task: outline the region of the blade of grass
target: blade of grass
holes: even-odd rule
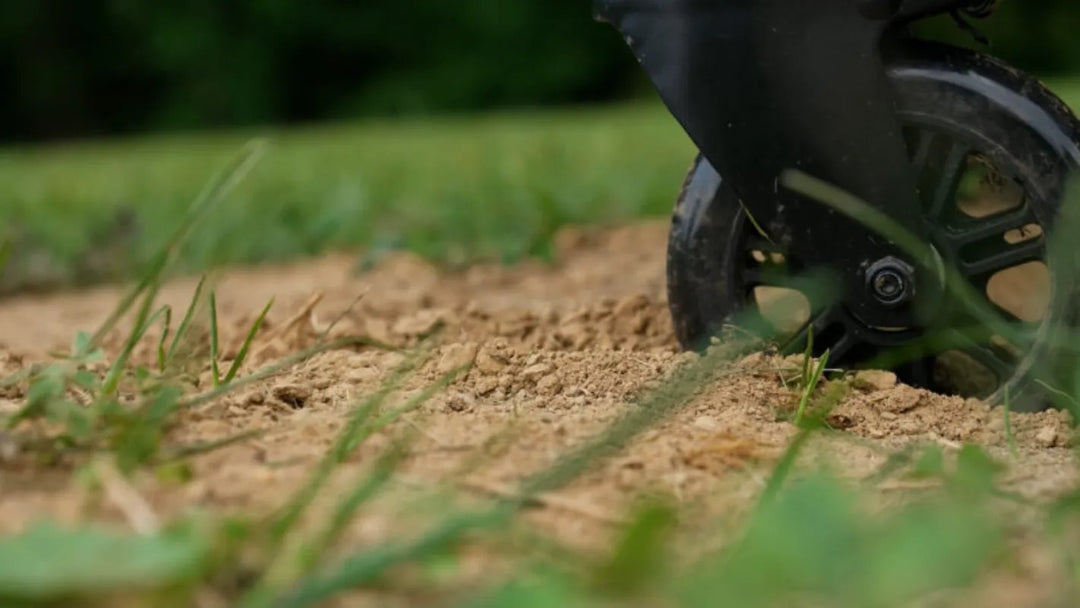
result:
[[[807,406],[811,397],[816,390],[827,364],[830,353],[827,349],[814,368],[813,372],[803,388],[794,422],[795,426],[801,426],[803,422]]]
[[[326,329],[321,332],[318,337],[321,340],[327,339],[334,328],[352,312],[355,307],[366,294],[362,293],[356,296],[351,303],[335,316],[327,326]]]
[[[329,573],[308,578],[300,583],[296,590],[275,602],[275,606],[297,608],[317,604],[344,590],[371,583],[394,565],[416,559],[453,544],[471,532],[504,524],[537,494],[552,490],[571,481],[599,459],[604,457],[687,401],[700,387],[725,373],[738,373],[730,364],[738,351],[737,345],[722,349],[716,349],[677,370],[670,379],[644,397],[633,411],[612,425],[597,437],[562,457],[557,462],[524,483],[518,495],[500,499],[493,508],[478,512],[452,514],[442,523],[411,543],[394,543],[355,554]],[[251,606],[265,604],[254,602]]]
[[[786,449],[780,460],[774,468],[758,501],[758,507],[755,511],[759,511],[761,506],[773,502],[793,469],[796,461],[803,447],[813,432],[813,428],[803,428]]]
[[[143,302],[140,306],[133,329],[125,341],[121,351],[111,367],[102,383],[101,389],[95,401],[99,404],[115,395],[134,349],[158,317],[163,316],[166,307],[159,308],[151,316],[149,313],[160,287],[158,283],[154,283],[144,296]]]
[[[274,303],[274,299],[272,297],[265,306],[250,328],[237,354],[225,376],[224,381],[226,383],[232,382],[236,376],[245,360],[251,345],[256,335],[261,328],[264,322],[266,317]]]
[[[700,388],[724,376],[742,372],[733,366],[733,361],[742,348],[742,343],[727,343],[676,369],[668,379],[636,403],[630,412],[611,425],[601,434],[566,454],[553,465],[524,483],[519,496],[515,500],[521,505],[527,504],[536,495],[561,487],[573,479],[592,463],[609,455],[624,446],[630,439],[670,414],[689,401]]]
[[[174,358],[181,341],[186,334],[201,299],[201,295],[207,280],[207,276],[203,275],[200,279],[183,317],[178,327],[168,350],[167,356],[167,360],[171,362]]]
[[[1073,423],[1080,422],[1080,401],[1075,397],[1064,391],[1049,384],[1041,379],[1034,381],[1050,393],[1065,401],[1065,408],[1072,413],[1075,420]]]
[[[1019,460],[1019,453],[1017,443],[1015,437],[1011,419],[1011,397],[1009,387],[1006,385],[1004,389],[1003,414],[1004,422],[1004,428],[1009,449],[1011,455],[1014,460]]]
[[[186,240],[195,226],[241,182],[252,170],[265,152],[266,144],[261,140],[254,140],[247,145],[206,187],[189,209],[168,241],[151,257],[151,261],[137,284],[126,293],[115,308],[92,336],[88,344],[88,349],[92,350],[100,345],[101,341],[130,309],[142,293],[161,280],[164,274],[173,262],[180,247]]]
[[[758,234],[768,242],[772,244],[776,244],[773,240],[756,219],[747,206],[740,199],[739,203],[746,217],[750,222],[752,226]]]
[[[221,380],[218,361],[219,353],[219,338],[217,314],[216,297],[215,290],[211,290],[209,294],[210,336],[210,355],[213,386],[216,388],[221,386]]]
[[[723,376],[741,372],[732,363],[747,346],[741,343],[730,343],[710,350],[697,359],[677,368],[667,380],[636,403],[631,411],[594,438],[566,454],[549,467],[524,482],[516,495],[499,499],[492,508],[478,512],[452,514],[436,527],[411,543],[394,543],[355,554],[329,573],[312,577],[300,582],[296,590],[275,602],[275,606],[298,607],[316,604],[344,590],[370,583],[394,565],[418,558],[457,542],[469,532],[503,524],[522,508],[530,504],[536,495],[556,489],[570,482],[595,463],[613,453],[633,437],[647,429],[689,401],[701,387]],[[265,597],[246,605],[262,605]]]
[[[301,549],[301,553],[297,558],[297,575],[282,580],[297,580],[310,574],[319,563],[322,557],[328,554],[333,543],[343,532],[358,510],[366,503],[376,496],[381,489],[392,479],[399,466],[409,454],[408,449],[398,445],[394,445],[383,454],[375,465],[374,470],[363,478],[338,505],[326,526],[311,542]]]
[[[790,190],[835,209],[888,239],[926,268],[940,268],[944,273],[944,285],[974,317],[977,321],[1013,343],[1024,343],[1024,336],[1008,323],[1004,323],[1000,318],[959,272],[956,268],[946,265],[940,265],[932,248],[882,212],[850,193],[829,183],[797,170],[785,170],[781,176],[781,183]]]
[[[4,236],[0,241],[0,272],[5,270],[10,262],[15,249],[12,240],[9,236]]]
[[[194,456],[218,450],[224,447],[257,438],[265,435],[266,431],[261,429],[256,429],[238,433],[219,439],[207,441],[202,441],[176,446],[170,449],[162,457],[162,462],[183,460]]]
[[[157,345],[157,356],[158,372],[165,372],[167,359],[165,347],[171,328],[172,310],[170,306],[165,306],[163,326]]]
[[[861,483],[867,486],[875,486],[887,480],[907,467],[912,465],[918,452],[916,444],[911,444],[897,451],[887,453],[885,462],[881,465],[872,473],[861,480]]]
[[[355,588],[372,583],[390,568],[398,564],[416,561],[443,550],[457,542],[467,534],[476,530],[490,528],[505,522],[506,511],[495,510],[481,512],[453,514],[446,519],[443,524],[424,534],[414,542],[389,544],[352,555],[331,573],[306,579],[300,582],[295,590],[276,600],[264,598],[255,598],[240,605],[248,607],[272,605],[276,608],[300,608],[319,604],[344,590]]]
[[[461,373],[469,368],[472,364],[450,371],[418,393],[401,406],[381,415],[371,424],[364,427],[361,432],[354,433],[349,441],[344,444],[344,452],[338,456],[342,460],[354,451],[359,444],[376,432],[395,422],[405,415],[417,409],[429,400],[438,392],[444,389],[456,379]]]
[[[383,348],[384,345],[365,338],[348,337],[317,344],[267,365],[252,373],[210,390],[187,398],[180,403],[180,409],[189,409],[206,404],[246,386],[256,383],[307,360],[321,353],[346,348],[364,346]],[[389,350],[395,349],[385,347]]]
[[[811,363],[813,360],[813,353],[814,335],[813,326],[812,324],[807,327],[807,344],[803,354],[803,358],[801,366],[800,381],[800,385],[803,389],[810,383],[811,377]]]
[[[352,413],[330,449],[325,454],[308,480],[289,500],[279,514],[275,517],[270,529],[271,548],[269,554],[276,555],[286,536],[295,526],[328,479],[335,466],[345,460],[357,443],[357,437],[365,432],[366,423],[382,405],[385,400],[399,387],[416,365],[415,357],[408,357],[378,389],[354,407]]]
[[[282,557],[269,567],[262,587],[280,582],[297,579],[309,574],[317,564],[318,557],[325,553],[334,539],[338,537],[358,509],[383,486],[396,466],[407,454],[402,445],[395,445],[381,458],[374,472],[360,480],[350,494],[339,503],[327,527],[301,550],[299,555],[291,559]],[[448,372],[397,408],[377,418],[369,424],[363,424],[353,433],[342,433],[343,442],[337,444],[343,449],[337,455],[334,465],[338,464],[361,443],[374,434],[400,419],[404,415],[419,408],[454,381],[462,372],[467,370],[471,364]],[[262,596],[264,590],[258,589],[252,597]],[[370,417],[372,409],[365,412],[365,419]],[[320,477],[320,488],[325,482],[325,478]],[[305,504],[296,517],[306,509]]]

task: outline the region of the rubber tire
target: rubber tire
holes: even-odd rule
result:
[[[985,142],[989,157],[1012,157],[1010,164],[1020,167],[1025,189],[1036,196],[1035,214],[1044,226],[1053,226],[1069,173],[1080,164],[1080,123],[1066,105],[1036,80],[992,58],[976,52],[934,43],[914,42],[890,62],[888,72],[895,89],[901,121],[919,120],[961,129]],[[732,272],[739,255],[735,248],[747,220],[737,196],[707,160],[699,155],[687,176],[673,212],[667,256],[668,300],[677,338],[684,349],[700,350],[747,305],[745,292],[733,282]],[[1080,297],[1075,269],[1080,267],[1073,258],[1061,264],[1055,257],[1050,317],[1076,328]],[[1025,388],[1016,376],[1008,385],[1015,397]],[[990,400],[1000,400],[1001,391]]]

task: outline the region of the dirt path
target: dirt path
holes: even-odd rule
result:
[[[353,273],[354,257],[330,257],[289,267],[231,271],[222,278],[217,291],[225,343],[235,349],[245,328],[271,296],[277,298],[266,328],[256,343],[254,365],[312,343],[330,321],[344,312],[331,334],[366,336],[395,345],[409,345],[441,324],[441,343],[427,364],[408,380],[399,398],[404,400],[455,367],[475,360],[473,370],[393,427],[364,444],[350,462],[361,468],[403,431],[415,434],[403,477],[419,486],[448,478],[475,495],[497,495],[632,408],[627,402],[663,379],[686,355],[677,353],[666,312],[663,277],[664,225],[651,223],[610,231],[566,231],[558,238],[558,266],[481,267],[447,275],[410,256],[393,255],[365,274]],[[739,508],[762,487],[763,474],[796,431],[776,414],[794,399],[779,377],[783,361],[753,356],[734,374],[703,391],[693,403],[633,442],[626,450],[543,502],[535,515],[561,537],[586,546],[605,535],[629,501],[648,488],[700,505],[709,513],[726,513]],[[249,429],[267,430],[262,438],[195,458],[193,481],[179,486],[142,478],[136,483],[161,517],[193,507],[260,512],[278,505],[328,447],[354,400],[376,390],[403,355],[372,348],[328,352],[267,382],[252,386],[188,416],[176,433],[183,440],[218,438]],[[849,394],[835,412],[847,427],[846,438],[822,439],[808,457],[824,458],[852,477],[867,474],[883,462],[885,450],[916,442],[936,442],[950,449],[975,441],[1003,458],[1007,455],[1002,416],[982,404],[895,385],[887,379]],[[115,304],[119,291],[105,288],[79,293],[10,300],[0,304],[0,342],[9,368],[68,344],[76,330],[93,328]],[[0,465],[0,531],[14,531],[41,517],[77,520],[89,511],[104,520],[123,520],[109,505],[88,505],[86,493],[59,471],[16,455]],[[1014,417],[1020,460],[1010,471],[1011,488],[1033,497],[1051,497],[1075,485],[1077,474],[1067,444],[1071,433],[1065,415],[1052,412]],[[361,538],[378,538],[399,525],[389,513],[374,513],[353,530]],[[168,287],[162,298],[183,310],[195,282],[181,281]]]

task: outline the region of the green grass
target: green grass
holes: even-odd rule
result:
[[[44,285],[131,274],[126,260],[143,258],[167,237],[204,179],[252,135],[267,136],[272,144],[262,164],[189,245],[179,267],[197,271],[218,264],[287,260],[331,249],[364,247],[375,253],[391,248],[407,248],[454,265],[477,259],[511,260],[526,255],[546,255],[551,233],[565,223],[611,223],[669,211],[683,175],[692,159],[693,148],[672,118],[659,106],[646,104],[612,108],[332,125],[255,133],[198,134],[0,150],[0,225],[5,226],[14,252],[4,286],[9,289],[29,282]]]

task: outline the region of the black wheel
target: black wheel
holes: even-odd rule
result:
[[[668,251],[668,293],[677,336],[684,348],[697,348],[735,322],[766,323],[793,352],[803,347],[811,330],[816,351],[830,350],[830,363],[841,367],[878,366],[893,368],[904,382],[945,392],[1000,401],[1007,390],[1017,405],[1044,406],[1046,386],[1064,380],[1046,375],[1048,355],[1059,350],[1051,339],[1062,328],[1075,328],[1080,306],[1074,256],[1051,255],[1049,245],[1069,177],[1080,162],[1080,123],[1064,104],[1036,81],[992,59],[973,52],[928,43],[916,45],[891,62],[889,74],[898,95],[898,108],[933,246],[945,264],[957,270],[1011,330],[1007,340],[992,325],[977,322],[968,307],[947,297],[935,306],[935,320],[926,327],[880,329],[864,325],[841,304],[819,301],[799,283],[812,271],[772,243],[747,216],[733,191],[707,161],[699,157],[688,175],[674,211]]]

